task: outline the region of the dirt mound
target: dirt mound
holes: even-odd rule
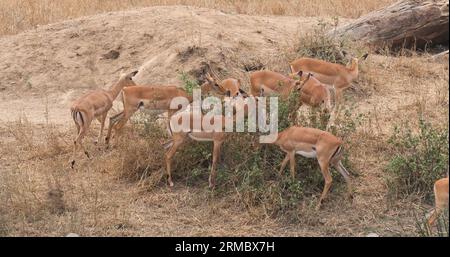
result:
[[[123,12],[107,13],[44,26],[18,35],[0,38],[0,89],[3,102],[0,107],[5,107],[11,103],[4,100],[13,100],[14,106],[19,107],[24,100],[29,98],[22,107],[18,108],[34,118],[42,116],[43,105],[47,105],[51,111],[50,116],[51,121],[60,123],[69,117],[64,109],[76,97],[88,89],[106,86],[117,79],[120,72],[138,68],[137,81],[143,84],[180,84],[180,73],[185,72],[198,79],[210,66],[221,78],[232,76],[246,79],[246,72],[250,70],[265,67],[288,70],[287,64],[276,62],[277,57],[283,54],[280,49],[284,49],[298,34],[312,28],[318,21],[314,18],[284,17],[268,17],[226,14],[221,11],[181,6],[155,7]],[[1,119],[12,120],[11,114],[5,113]],[[31,108],[28,103],[40,104],[39,108]],[[56,109],[64,110],[62,114],[55,113]]]

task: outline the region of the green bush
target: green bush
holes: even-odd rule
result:
[[[295,51],[298,56],[315,58],[334,63],[347,64],[349,60],[349,56],[344,56],[342,52],[352,50],[351,57],[356,57],[366,53],[368,49],[364,46],[351,41],[347,38],[341,37],[336,37],[328,33],[339,26],[339,19],[334,16],[332,22],[327,22],[323,20],[319,20],[318,24],[313,31],[306,33],[306,35],[300,38],[297,44]]]
[[[342,54],[342,50],[346,48],[350,41],[343,39],[337,39],[333,37],[328,35],[327,32],[338,24],[338,19],[334,17],[334,22],[333,24],[320,20],[317,27],[310,33],[308,33],[303,37],[302,37],[298,43],[297,52],[300,56],[311,57],[331,62],[336,63],[346,64],[346,61]]]
[[[403,197],[415,194],[424,197],[428,201],[432,199],[434,182],[443,177],[448,170],[448,127],[444,128],[438,128],[433,126],[422,118],[419,118],[419,132],[414,134],[409,124],[402,126],[395,126],[393,135],[388,141],[394,152],[386,168],[389,175],[388,182],[389,195],[393,197]]]
[[[193,89],[198,88],[199,88],[198,82],[187,74],[188,73],[182,72],[180,75],[180,79],[182,82],[184,86],[185,91],[190,95],[194,94],[193,93]]]

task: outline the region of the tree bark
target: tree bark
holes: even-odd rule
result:
[[[354,40],[363,41],[376,48],[390,47],[394,48],[398,48],[402,47],[409,48],[415,47],[420,48],[427,46],[440,45],[444,45],[448,47],[449,35],[449,5],[448,0],[402,0],[384,8],[370,13],[354,21],[339,27],[334,30],[329,32],[330,35],[347,38]]]

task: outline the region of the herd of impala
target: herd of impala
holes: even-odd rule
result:
[[[153,85],[139,86],[132,80],[138,71],[121,75],[118,81],[108,90],[95,90],[84,95],[75,101],[71,107],[71,113],[78,132],[74,141],[73,154],[70,164],[73,169],[75,162],[75,157],[80,147],[89,159],[89,154],[84,147],[82,141],[86,134],[92,121],[96,118],[101,124],[100,132],[96,142],[99,142],[103,135],[104,126],[107,115],[119,93],[122,91],[123,111],[111,117],[105,142],[109,145],[113,129],[116,140],[121,129],[135,112],[140,108],[160,110],[167,110],[170,118],[182,118],[179,111],[170,108],[171,101],[176,97],[185,97],[191,103],[193,98],[184,90],[174,85]],[[310,58],[301,58],[290,63],[291,74],[287,76],[276,72],[265,70],[250,73],[250,96],[265,96],[275,95],[285,99],[296,89],[299,93],[299,101],[303,104],[314,107],[322,107],[331,114],[329,124],[333,118],[333,114],[341,99],[344,90],[350,87],[352,82],[358,77],[358,60],[367,58],[367,53],[360,58],[352,58],[347,66]],[[317,205],[317,210],[327,195],[332,182],[330,168],[334,166],[347,182],[349,198],[352,194],[350,175],[341,162],[343,155],[342,140],[328,132],[313,128],[292,126],[279,133],[274,143],[287,154],[281,164],[279,172],[281,174],[289,161],[292,178],[295,178],[295,155],[299,154],[305,157],[317,159],[325,181],[323,191]],[[209,183],[210,188],[215,187],[216,167],[220,154],[221,146],[226,139],[226,133],[222,131],[194,131],[191,124],[190,129],[179,132],[172,132],[172,123],[168,121],[168,129],[172,139],[163,146],[167,149],[165,156],[165,163],[169,186],[173,186],[171,175],[171,163],[176,152],[188,136],[195,141],[213,141],[213,155]],[[242,89],[240,80],[231,78],[218,82],[208,74],[204,75],[206,82],[201,85],[202,94],[212,92],[217,95],[247,98],[249,95]],[[435,200],[435,207],[427,222],[431,227],[442,210],[448,206],[449,186],[447,177],[437,181],[434,186]],[[191,120],[196,118],[192,113],[188,116]],[[224,119],[224,115],[219,115],[218,119]]]

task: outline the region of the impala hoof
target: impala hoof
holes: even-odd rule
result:
[[[76,160],[72,160],[70,163],[71,169],[74,169],[75,161]]]
[[[92,159],[91,158],[88,152],[86,151],[84,152],[88,159]]]

